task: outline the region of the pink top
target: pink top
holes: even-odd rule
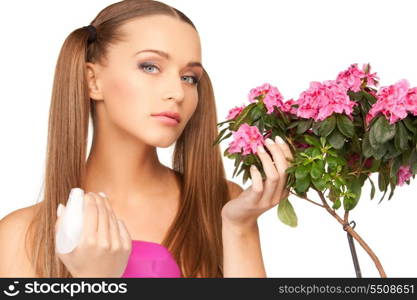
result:
[[[132,240],[132,248],[127,265],[122,278],[151,277],[181,277],[180,269],[172,255],[166,247],[160,244],[152,242],[136,240]]]

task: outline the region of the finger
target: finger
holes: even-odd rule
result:
[[[117,219],[112,209],[108,198],[106,194],[105,194],[101,192],[98,194],[103,197],[105,206],[106,206],[107,211],[109,218],[109,234],[112,242],[112,246],[117,248],[121,246],[121,240],[119,236],[119,227],[117,223]]]
[[[110,248],[111,244],[110,243],[109,222],[109,218],[103,197],[100,196],[94,193],[91,194],[95,197],[95,198],[97,202],[98,216],[98,224],[97,237],[97,241],[99,245],[105,248]]]
[[[281,148],[287,161],[287,166],[284,171],[284,178],[283,176],[284,185],[285,187],[287,180],[288,174],[285,172],[288,167],[290,166],[294,159],[290,148],[288,144],[279,136],[276,136],[275,140]],[[288,188],[285,188],[283,193],[280,198],[281,199],[287,198],[288,197],[290,192]]]
[[[288,162],[286,159],[285,154],[281,146],[277,143],[274,143],[270,145],[270,150],[274,160],[275,164],[275,166],[279,174],[280,178],[280,179],[277,185],[274,195],[271,200],[273,201],[270,204],[274,206],[278,204],[281,198],[282,198],[283,190],[285,186],[287,178],[287,173],[286,175],[285,171],[288,167]],[[279,141],[279,139],[275,140]]]
[[[119,227],[120,236],[122,244],[125,249],[131,249],[131,243],[132,243],[130,235],[124,223],[121,219],[117,219],[118,229]]]
[[[93,238],[95,239],[97,234],[98,228],[98,211],[96,202],[95,197],[90,193],[86,193],[88,194],[84,194],[84,206],[83,229],[83,234],[81,240],[85,240],[89,238]]]
[[[255,165],[252,165],[250,168],[251,179],[252,181],[251,190],[256,194],[258,194],[258,197],[256,197],[256,202],[258,202],[261,198],[263,190],[263,182],[261,173]]]
[[[274,194],[278,184],[279,180],[279,174],[269,154],[265,152],[262,152],[261,146],[258,153],[262,163],[263,167],[267,178],[266,177],[263,194],[261,201],[264,203],[266,201],[270,201]],[[277,151],[272,148],[273,141],[267,138],[266,144],[270,152]],[[272,144],[268,143],[272,142]]]
[[[281,137],[277,135],[275,138],[275,142],[279,145],[284,154],[285,158],[286,158],[287,162],[291,162],[293,160],[293,156],[290,148],[289,147],[289,146]]]
[[[285,173],[285,171],[288,167],[288,163],[285,158],[284,154],[280,147],[277,148],[279,148],[278,152],[280,152],[280,153],[276,159],[279,161],[274,164],[277,168],[280,178],[280,179],[277,185],[277,189],[275,191],[274,198],[273,196],[272,201],[271,205],[274,206],[278,204],[283,197],[285,186],[287,182],[287,173]]]
[[[59,204],[57,210],[57,219],[55,225],[55,234],[58,231],[60,226],[62,222],[62,215],[65,209],[65,206],[61,204]]]

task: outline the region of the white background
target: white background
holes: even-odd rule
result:
[[[308,87],[310,81],[321,81],[335,78],[338,72],[345,69],[352,63],[370,63],[381,79],[381,85],[390,85],[403,78],[407,78],[412,86],[417,86],[417,34],[416,2],[411,0],[383,1],[276,1],[272,0],[232,1],[165,0],[164,2],[182,10],[194,23],[201,36],[203,62],[212,80],[216,97],[219,120],[224,120],[230,107],[245,104],[249,90],[266,82],[277,86],[286,99],[295,98]],[[46,148],[47,125],[54,68],[59,51],[65,38],[73,29],[89,24],[100,10],[115,1],[29,1],[6,1],[1,3],[0,34],[1,43],[0,52],[0,130],[1,136],[0,159],[0,218],[17,209],[34,204],[40,196]],[[268,277],[355,277],[354,270],[346,236],[340,225],[323,209],[293,196],[291,200],[299,219],[298,228],[287,227],[278,220],[275,208],[264,213],[259,219],[263,255]],[[416,183],[410,185],[399,188],[391,200],[377,204],[380,194],[373,201],[369,200],[369,185],[365,185],[360,203],[350,214],[357,224],[356,230],[377,254],[389,277],[417,277],[416,214],[417,210]],[[379,277],[378,272],[367,254],[356,244],[363,277]],[[242,185],[242,177],[232,178],[233,161],[224,158],[228,178]],[[170,166],[172,147],[158,150],[162,162]],[[230,139],[221,144],[224,151]],[[249,180],[243,187],[251,185]]]

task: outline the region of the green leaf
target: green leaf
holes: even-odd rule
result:
[[[243,183],[244,185],[249,178],[250,176],[249,168],[245,168],[244,170],[243,179]]]
[[[369,170],[371,171],[369,172],[376,172],[379,168],[381,164],[381,160],[373,159],[371,167]]]
[[[285,173],[290,174],[291,173],[295,173],[296,167],[294,166],[292,166],[288,168],[285,170]]]
[[[389,181],[386,181],[385,177],[383,172],[380,172],[378,175],[378,186],[380,191],[386,191],[387,186],[388,182]]]
[[[331,187],[329,193],[329,198],[332,202],[336,202],[339,198],[339,193],[336,187],[332,186]]]
[[[390,148],[394,148],[394,146],[390,143],[386,143],[384,144],[378,144],[378,148],[374,149],[373,150],[373,155],[375,159],[382,159],[389,149]]]
[[[252,120],[255,121],[262,117],[263,112],[261,107],[257,106],[256,106],[251,110],[250,115]]]
[[[254,155],[246,155],[243,159],[243,163],[248,166],[253,165],[255,163],[255,159]]]
[[[324,137],[320,137],[320,143],[323,148],[326,144],[326,139]]]
[[[417,173],[417,153],[416,148],[413,148],[413,149],[410,156],[410,163],[411,171],[414,175],[415,174]]]
[[[300,178],[296,180],[295,189],[297,193],[301,194],[305,192],[306,192],[309,187],[310,183],[310,176],[307,176],[303,178]]]
[[[372,156],[374,152],[372,147],[371,146],[369,138],[369,132],[365,132],[362,142],[362,152],[365,157],[368,158]]]
[[[318,138],[315,137],[311,135],[306,135],[308,134],[304,135],[304,138],[307,143],[314,146],[321,148],[321,144]]]
[[[346,115],[338,114],[337,117],[337,126],[341,133],[345,136],[349,138],[352,138],[354,134],[354,127],[353,123]]]
[[[397,175],[399,169],[401,165],[401,156],[398,156],[392,160],[392,163],[390,169],[390,178],[391,178]]]
[[[220,138],[221,139],[225,132],[228,128],[227,127],[223,129],[219,132],[219,133],[216,139],[212,144],[212,146],[213,146],[219,143]]]
[[[338,210],[336,209],[340,208],[341,204],[340,198],[336,198],[338,199],[335,199],[334,204],[332,206],[333,209]]]
[[[345,211],[348,211],[353,209],[357,204],[360,198],[362,186],[363,184],[361,180],[359,178],[355,177],[354,179],[347,181],[348,190],[353,194],[353,195],[349,197],[344,197],[344,198],[343,202]]]
[[[324,171],[322,164],[317,163],[319,162],[313,161],[312,163],[312,167],[310,172],[311,178],[316,180],[320,178],[322,175]]]
[[[408,148],[408,133],[406,127],[404,126],[402,121],[399,121],[397,124],[396,128],[395,143],[396,148],[400,151],[403,150],[407,150]]]
[[[311,117],[310,119],[306,119],[300,120],[300,121],[297,127],[297,134],[302,134],[309,129],[310,129],[312,124],[313,120]]]
[[[325,189],[327,182],[325,178],[323,177],[320,178],[316,180],[317,179],[312,179],[312,182],[314,186],[317,190],[322,191]]]
[[[415,126],[413,124],[409,117],[406,118],[401,121],[403,121],[405,126],[406,126],[408,130],[414,134],[417,134],[417,130]]]
[[[394,194],[395,189],[397,184],[397,176],[392,176],[394,177],[391,177],[390,181],[390,185],[391,191],[389,195],[388,200],[390,200]]]
[[[312,126],[311,128],[314,134],[316,135],[320,135],[319,133],[319,129],[322,123],[322,121],[318,121],[320,122],[313,122]]]
[[[378,204],[382,202],[383,198],[384,199],[388,189],[387,188],[384,192],[383,196],[381,198],[378,203]]]
[[[378,100],[375,97],[367,92],[363,92],[363,96],[372,104],[373,104]]]
[[[328,171],[331,172],[335,171],[337,167],[338,163],[338,161],[336,157],[335,157],[330,156],[326,158],[326,160],[328,167]]]
[[[370,196],[371,200],[374,198],[375,194],[375,186],[371,178],[369,176],[368,178],[371,184],[371,191]]]
[[[287,196],[287,198],[281,199],[278,206],[278,213],[277,211],[278,217],[281,221],[283,223],[291,227],[296,227],[298,223],[298,219],[296,214],[292,205],[289,201]]]
[[[336,125],[336,119],[335,115],[333,115],[320,122],[320,124],[318,130],[319,135],[323,137],[326,137],[335,129]]]
[[[241,112],[238,116],[233,124],[230,129],[233,131],[237,131],[241,124],[244,123],[244,122],[248,116],[248,115],[253,108],[256,107],[257,102],[255,102],[246,106]]]
[[[295,175],[296,179],[300,179],[304,178],[308,175],[309,171],[308,167],[304,166],[305,165],[301,165],[296,168]]]
[[[328,138],[329,143],[336,149],[340,149],[343,147],[345,140],[344,136],[337,130],[334,130],[330,135]]]
[[[300,122],[300,120],[296,121],[295,121],[291,123],[291,124],[287,126],[287,129],[291,129],[292,128],[297,127]]]
[[[395,137],[396,131],[396,124],[389,124],[388,120],[386,119],[384,115],[380,115],[375,122],[371,127],[369,137],[371,146],[375,149],[376,149],[380,146],[377,144],[383,144],[388,141]]]

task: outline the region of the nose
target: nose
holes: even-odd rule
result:
[[[184,90],[183,86],[182,77],[180,79],[176,78],[168,81],[168,89],[164,96],[164,99],[168,99],[172,100],[173,99],[178,102],[183,101],[184,97]]]

